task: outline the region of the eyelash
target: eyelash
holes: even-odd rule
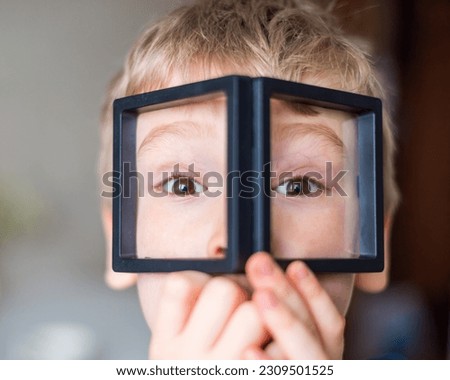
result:
[[[190,176],[185,173],[173,173],[172,177],[165,178],[160,184],[155,187],[162,190],[170,196],[179,197],[199,196],[199,194],[207,190],[207,188],[195,180],[193,176]],[[177,193],[176,189],[171,191],[166,186],[172,182],[172,186],[174,186],[176,181],[178,181],[181,179],[194,182],[193,183],[195,193],[181,193],[183,192]],[[189,183],[186,184],[189,186]]]
[[[322,192],[326,190],[325,185],[317,180],[311,177],[303,176],[298,176],[284,181],[273,189],[275,191],[287,197],[307,197],[313,195],[318,191],[320,191],[319,196],[320,196]],[[289,195],[288,192],[288,188],[289,184],[300,184],[301,188],[297,190],[297,194]],[[279,189],[284,187],[283,192]],[[313,191],[311,187],[316,187]]]
[[[205,192],[208,189],[193,178],[195,177],[185,174],[187,173],[175,173],[170,177],[166,178],[154,187],[160,191],[164,190],[169,196],[180,197],[197,196],[201,193]],[[272,189],[273,190],[287,197],[302,197],[309,196],[319,191],[323,192],[327,189],[324,184],[314,178],[305,176],[298,176],[284,181]],[[173,186],[176,181],[182,179],[194,182],[193,183],[195,193],[177,193],[175,189],[171,191],[165,187],[173,181]],[[289,195],[287,193],[288,191],[287,186],[292,183],[293,184],[301,184],[301,189],[299,189],[297,194]],[[281,192],[279,188],[284,186],[284,190]],[[311,189],[311,187],[315,187],[315,189]],[[306,192],[302,189],[307,189]]]

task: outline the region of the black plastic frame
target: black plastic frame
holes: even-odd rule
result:
[[[244,271],[245,263],[251,254],[258,251],[270,251],[270,181],[263,179],[270,178],[270,143],[270,99],[291,96],[307,104],[347,111],[357,115],[358,145],[360,174],[358,180],[360,200],[360,236],[361,248],[369,255],[355,259],[304,259],[312,270],[318,272],[376,272],[384,269],[383,206],[382,102],[377,98],[320,87],[269,78],[253,78],[242,76],[228,76],[127,97],[114,100],[114,135],[113,160],[114,180],[113,215],[113,269],[118,272],[167,272],[185,270],[195,270],[211,273],[240,273]],[[135,216],[137,192],[134,183],[126,180],[124,164],[128,162],[130,171],[136,171],[135,143],[138,109],[215,93],[223,93],[227,99],[227,125],[228,129],[227,160],[227,171],[234,173],[255,173],[259,174],[248,184],[256,184],[259,188],[268,187],[262,191],[256,191],[249,197],[240,196],[243,186],[242,181],[233,181],[233,176],[227,176],[227,221],[228,241],[227,252],[224,259],[136,259],[136,233]],[[295,259],[275,259],[284,268]]]

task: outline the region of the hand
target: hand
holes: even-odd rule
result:
[[[247,277],[254,289],[253,300],[273,340],[264,350],[255,345],[245,351],[244,358],[255,359],[342,359],[343,350],[345,319],[339,312],[331,299],[314,275],[304,263],[299,261],[291,263],[288,267],[285,274],[267,253],[257,253],[250,257],[246,266]]]
[[[244,351],[251,346],[260,346],[269,339],[267,333],[254,303],[248,300],[248,295],[239,285],[230,279],[223,277],[214,277],[198,272],[178,272],[168,274],[163,288],[155,326],[152,332],[152,337],[150,347],[150,358],[155,359],[241,359]]]

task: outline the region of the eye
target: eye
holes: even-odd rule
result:
[[[316,195],[318,191],[324,190],[324,186],[320,183],[316,181],[311,178],[303,177],[298,177],[285,181],[275,188],[275,191],[287,197],[306,196]]]
[[[191,177],[179,177],[175,178],[169,178],[163,185],[163,190],[168,193],[177,195],[178,196],[185,196],[198,194],[204,192],[205,188]]]

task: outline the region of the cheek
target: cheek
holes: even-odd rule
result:
[[[158,273],[153,274],[139,274],[137,284],[138,293],[141,306],[145,319],[150,329],[152,329],[155,323],[156,313],[162,291],[162,287],[166,274]]]
[[[333,204],[327,206],[325,202],[320,202],[317,200],[310,201],[318,206],[297,204],[282,199],[277,207],[273,207],[272,218],[272,250],[277,257],[292,258],[335,258],[344,256],[344,236],[343,209],[339,200]],[[307,203],[308,200],[302,202]]]
[[[206,255],[207,244],[212,234],[212,220],[217,220],[214,209],[210,203],[215,203],[208,200],[190,200],[187,202],[182,202],[166,199],[157,199],[147,203],[139,212],[137,231],[138,257],[166,258],[194,258],[201,257]]]
[[[348,310],[352,296],[355,278],[355,274],[331,274],[329,275],[318,275],[318,279],[323,287],[330,296],[340,313],[345,316]]]

